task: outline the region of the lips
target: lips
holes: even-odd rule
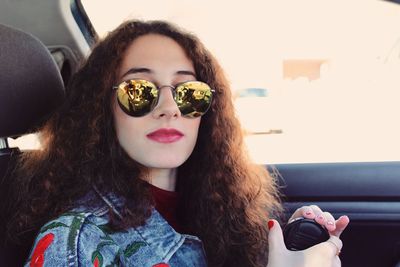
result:
[[[177,141],[181,139],[184,135],[183,133],[175,129],[168,129],[162,128],[148,134],[147,135],[148,138],[154,141],[161,143],[172,143]]]

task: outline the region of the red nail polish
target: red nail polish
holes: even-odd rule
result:
[[[270,220],[269,222],[268,220],[268,225],[269,231],[274,225],[274,221]]]

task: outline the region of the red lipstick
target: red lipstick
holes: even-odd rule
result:
[[[183,133],[175,129],[170,129],[162,128],[148,134],[147,135],[148,138],[154,141],[161,143],[172,143],[177,141],[181,139],[184,135]]]

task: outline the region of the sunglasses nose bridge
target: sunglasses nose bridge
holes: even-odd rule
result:
[[[164,85],[162,86],[161,86],[157,88],[158,90],[159,98],[161,94],[162,89],[161,91],[161,89],[165,88],[169,88],[172,94],[172,97],[175,98],[176,93],[175,89],[176,89],[174,86],[170,85]]]
[[[161,89],[166,87],[169,88],[170,88],[170,89],[174,95],[175,89],[175,87],[171,85],[164,85],[157,88],[159,89],[157,90],[161,91]]]
[[[174,116],[181,115],[181,113],[175,100],[175,87],[174,87],[170,85],[165,85],[158,87],[158,99],[157,104],[154,109],[155,112],[158,118],[161,114],[170,116]],[[165,89],[168,88],[169,90],[161,90],[165,88]]]

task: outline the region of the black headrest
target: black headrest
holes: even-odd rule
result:
[[[31,132],[42,123],[45,118],[59,105],[63,102],[65,95],[63,82],[60,73],[56,64],[47,48],[36,38],[31,35],[16,29],[6,26],[0,24],[0,137],[8,137],[17,136]]]

